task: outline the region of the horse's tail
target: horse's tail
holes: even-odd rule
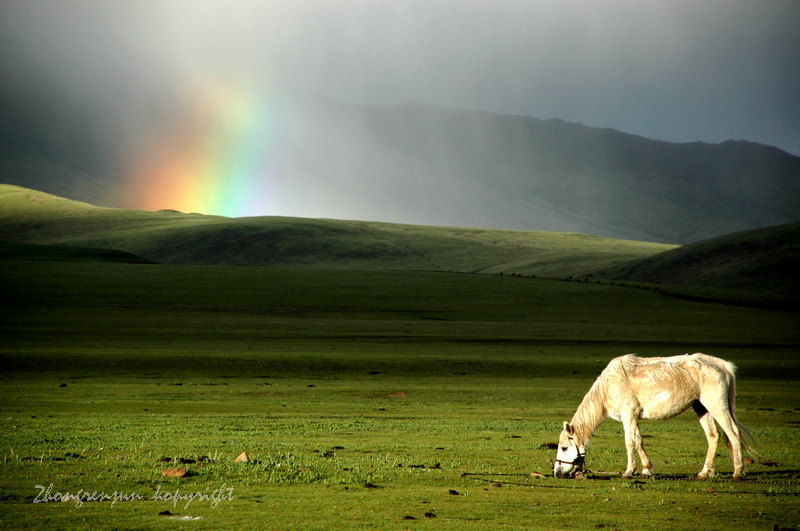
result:
[[[731,362],[726,362],[726,378],[728,381],[728,402],[729,412],[740,433],[740,438],[742,449],[749,454],[755,457],[758,453],[755,448],[756,443],[755,438],[747,427],[738,420],[735,410],[736,386],[735,366]],[[722,429],[725,436],[727,440],[727,436]]]

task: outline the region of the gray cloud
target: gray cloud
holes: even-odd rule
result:
[[[91,110],[102,133],[122,142],[126,131],[146,127],[190,86],[211,78],[241,80],[277,91],[296,90],[322,94],[353,103],[394,104],[411,101],[547,118],[553,117],[673,141],[743,139],[770,144],[800,155],[800,4],[792,0],[732,1],[522,1],[504,0],[350,1],[148,0],[132,2],[108,0],[5,0],[0,8],[0,67],[6,90],[34,99],[37,94],[57,94]]]

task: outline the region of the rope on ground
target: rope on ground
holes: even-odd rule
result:
[[[676,475],[660,475],[653,477],[637,477],[623,479],[619,473],[607,472],[586,472],[575,481],[559,480],[559,484],[555,484],[553,476],[533,472],[528,475],[521,473],[502,474],[496,473],[476,473],[466,472],[461,474],[462,478],[470,479],[481,482],[489,483],[494,487],[501,487],[505,485],[518,486],[552,488],[575,488],[582,483],[581,479],[593,481],[608,481],[614,479],[618,479],[638,485],[655,484],[661,481],[678,481],[712,485],[722,483],[726,484],[749,485],[757,484],[764,485],[798,486],[800,482],[793,477],[766,479],[745,478],[740,480],[718,477],[706,480],[699,480],[693,475],[682,476]],[[533,481],[522,482],[503,478],[533,478]],[[800,493],[786,493],[799,495]],[[587,487],[591,483],[585,483]]]

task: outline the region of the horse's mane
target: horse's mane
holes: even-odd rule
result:
[[[601,373],[595,381],[577,409],[570,424],[575,428],[576,441],[584,447],[595,430],[609,417],[605,406],[608,396],[609,381],[613,379],[626,379],[628,373],[634,370],[646,361],[633,354],[629,354],[613,359]]]
[[[597,428],[608,416],[605,406],[607,391],[607,375],[605,370],[595,381],[577,409],[570,423],[575,431],[575,438],[578,445],[585,447],[589,439]]]

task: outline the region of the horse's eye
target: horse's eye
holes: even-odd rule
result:
[[[565,452],[568,450],[568,447],[561,447],[561,450]]]

